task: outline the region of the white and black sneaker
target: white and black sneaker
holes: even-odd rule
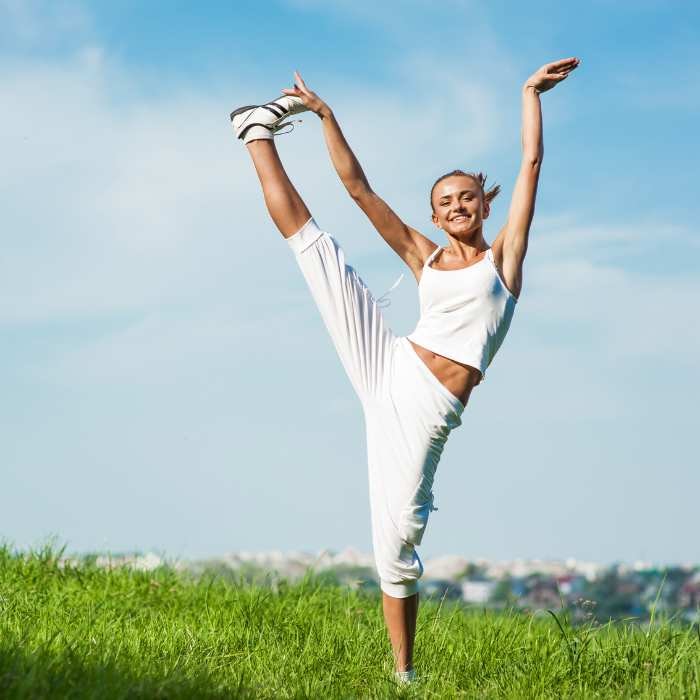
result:
[[[256,139],[272,139],[275,132],[292,123],[284,121],[287,117],[308,110],[298,96],[284,95],[268,103],[261,105],[252,105],[241,107],[233,111],[230,116],[233,127],[237,137],[247,143]]]
[[[395,671],[394,677],[397,683],[401,685],[408,685],[416,683],[417,679],[415,669],[411,669],[406,671]]]

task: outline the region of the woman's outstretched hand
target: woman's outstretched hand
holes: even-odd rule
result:
[[[294,88],[286,88],[282,90],[283,94],[295,96],[299,97],[307,108],[322,117],[331,112],[328,105],[317,95],[307,87],[300,74],[296,70],[294,73]]]
[[[575,57],[571,57],[546,64],[530,76],[525,83],[525,87],[532,87],[539,93],[549,90],[562,81],[567,78],[570,73],[577,68],[580,63],[579,59]]]

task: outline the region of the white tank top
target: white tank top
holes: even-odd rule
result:
[[[453,270],[441,270],[430,267],[432,261],[443,248],[437,247],[424,263],[419,289],[420,317],[415,329],[407,338],[435,353],[479,369],[483,375],[503,341],[510,325],[517,301],[504,284],[497,270],[491,247],[481,260],[467,267]]]

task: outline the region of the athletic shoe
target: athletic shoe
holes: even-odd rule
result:
[[[416,682],[416,674],[415,669],[411,669],[407,671],[395,671],[395,680],[400,684],[410,684]]]
[[[233,127],[237,137],[247,143],[256,139],[272,139],[274,133],[291,123],[283,121],[287,117],[307,110],[301,99],[296,96],[283,95],[275,100],[262,105],[243,106],[233,111],[230,116]]]

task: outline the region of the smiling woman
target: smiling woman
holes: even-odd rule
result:
[[[448,245],[442,248],[403,221],[371,188],[331,109],[295,73],[295,86],[268,104],[239,107],[230,114],[236,135],[247,145],[262,186],[268,212],[293,251],[365,414],[373,547],[383,595],[384,614],[395,658],[397,679],[405,682],[415,677],[412,661],[418,603],[418,581],[424,569],[415,547],[421,543],[434,502],[433,487],[435,472],[450,432],[461,425],[461,417],[472,390],[480,382],[507,333],[522,286],[522,269],[533,212],[543,150],[540,94],[564,80],[579,64],[578,58],[568,58],[543,66],[523,84],[523,156],[507,220],[490,246],[484,238],[483,228],[498,187],[485,190],[485,176],[455,169],[437,180],[431,191],[432,222],[447,235]],[[286,174],[274,145],[273,135],[289,124],[288,117],[309,109],[321,118],[330,158],[345,188],[388,244],[410,268],[419,284],[420,318],[414,332],[405,337],[395,335],[385,323],[379,305],[332,235],[319,228]]]

